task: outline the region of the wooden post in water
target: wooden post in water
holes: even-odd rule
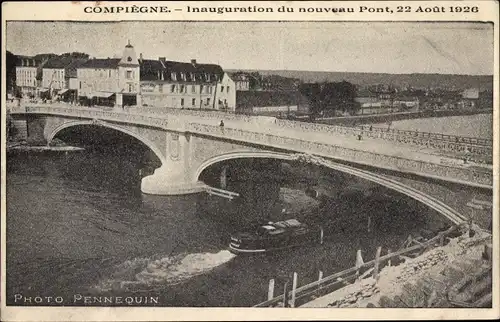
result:
[[[376,252],[375,261],[374,265],[373,278],[377,280],[378,278],[379,269],[380,261],[381,247],[378,247]]]
[[[292,292],[291,302],[290,305],[291,307],[295,307],[296,292],[297,284],[297,280],[298,276],[296,272],[294,272],[293,275]]]
[[[321,246],[323,244],[324,234],[323,227],[320,227],[320,242]]]
[[[367,231],[370,232],[371,232],[371,216],[368,216],[367,227]]]
[[[320,270],[319,273],[318,278],[318,282],[322,282],[321,281],[323,278],[323,271]],[[318,290],[322,289],[321,288],[321,283],[319,283],[318,286]]]
[[[289,280],[285,281],[283,295],[283,307],[289,307],[288,290],[288,281]]]
[[[274,279],[270,279],[269,281],[268,296],[268,300],[270,300],[274,298],[274,293],[275,281]]]
[[[356,269],[356,277],[358,278],[360,273],[360,269],[361,267],[364,263],[361,252],[361,250],[358,250],[356,254],[356,261],[355,265]]]
[[[391,265],[392,267],[392,263],[391,259],[388,259],[387,265],[390,267]],[[389,248],[387,251],[387,254],[390,254],[391,252],[391,251]]]
[[[221,172],[220,179],[220,183],[221,189],[226,189],[227,187],[227,166],[224,166]]]

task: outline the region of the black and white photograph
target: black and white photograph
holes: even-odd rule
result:
[[[496,309],[498,315],[498,294],[493,293],[498,252],[492,235],[498,233],[498,73],[498,19],[473,2],[441,1],[443,6],[421,6],[394,1],[388,6],[356,1],[327,2],[171,2],[84,2],[74,4],[75,15],[53,12],[23,19],[3,15],[2,60],[2,305],[4,309],[43,308],[233,308],[307,310],[313,319],[315,310],[328,308],[331,318],[343,309],[395,308],[430,309],[437,317],[443,309]],[[404,19],[404,12],[418,13],[422,10],[421,20]],[[274,19],[272,14],[287,13],[302,19]],[[454,16],[451,20],[432,18],[430,13]],[[360,20],[340,19],[351,10]],[[371,22],[371,14],[390,18]],[[461,11],[469,17],[460,22]],[[58,5],[45,3],[48,10]]]

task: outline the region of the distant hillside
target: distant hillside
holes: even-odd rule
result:
[[[285,77],[298,78],[305,82],[318,82],[322,81],[339,82],[343,80],[359,85],[386,84],[391,84],[397,86],[409,85],[415,87],[446,87],[450,88],[454,86],[458,89],[464,89],[474,87],[478,87],[482,90],[493,89],[493,76],[460,75],[442,74],[395,74],[373,73],[335,72],[300,71],[288,70],[243,70],[250,72],[258,72],[263,75],[279,75]],[[227,70],[230,72],[238,70]]]

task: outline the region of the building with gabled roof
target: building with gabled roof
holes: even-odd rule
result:
[[[19,55],[16,66],[16,86],[23,97],[28,97],[32,98],[39,97],[43,91],[40,86],[41,86],[42,76],[42,69],[44,65],[49,59],[50,56],[25,56]]]
[[[156,60],[147,59],[143,59],[142,54],[139,59],[142,102],[144,106],[171,108],[214,109],[234,109],[235,105],[235,93],[234,82],[228,81],[223,70],[219,65],[213,64],[201,64],[193,59],[189,62],[167,61],[165,57],[160,57]]]
[[[141,105],[140,80],[140,67],[134,48],[129,42],[124,49],[121,58],[94,59],[90,59],[76,68],[78,81],[78,96],[80,104],[87,105],[103,105],[120,107]]]
[[[76,72],[76,68],[87,62],[87,58],[77,58],[69,56],[57,56],[49,59],[44,65],[42,71],[42,89],[49,94],[45,97],[52,98],[56,98],[65,101],[76,102],[76,100],[78,85]]]

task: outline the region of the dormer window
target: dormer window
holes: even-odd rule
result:
[[[177,80],[177,77],[175,76],[177,76],[175,72],[172,72],[171,75],[171,79],[175,81]]]
[[[210,76],[207,72],[205,75],[205,79],[207,82],[210,81]]]
[[[190,77],[191,81],[195,81],[195,74],[194,73],[190,73]]]
[[[130,62],[132,61],[132,59],[129,55],[129,57],[127,57],[127,61]]]
[[[185,73],[181,73],[181,79],[184,81],[186,81],[186,74]]]

